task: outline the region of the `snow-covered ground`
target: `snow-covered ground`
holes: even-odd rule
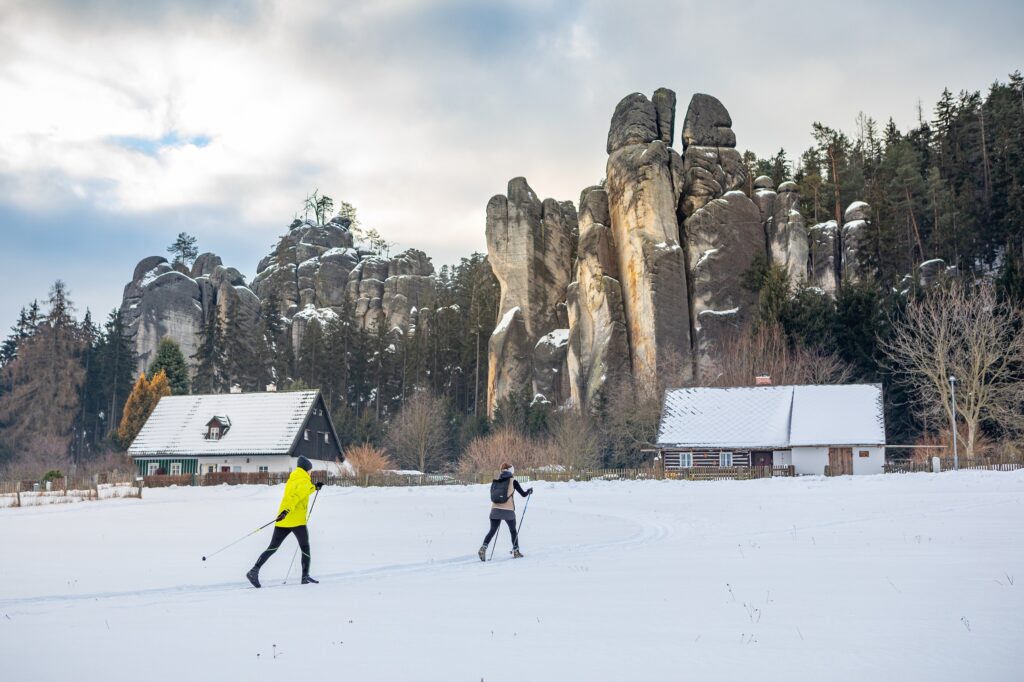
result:
[[[487,487],[327,488],[321,494],[310,523],[314,573],[321,585],[281,584],[295,545],[291,538],[263,570],[264,590],[250,589],[243,576],[269,538],[269,529],[204,562],[199,559],[275,515],[282,487],[230,487],[145,490],[145,498],[0,510],[0,677],[6,680],[195,680],[308,679],[473,681],[542,680],[1020,680],[1024,674],[1024,473],[964,472],[957,473],[691,483],[670,481],[537,484],[522,533],[523,560],[511,560],[504,528],[494,562],[481,564],[474,555],[487,526]]]

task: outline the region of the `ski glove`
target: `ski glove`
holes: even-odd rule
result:
[[[323,487],[324,483],[322,482],[318,482],[316,483],[315,484],[315,489],[318,491]]]
[[[288,512],[289,511],[285,510],[280,512],[280,513],[275,520],[277,522],[284,520],[288,513]]]
[[[534,491],[532,487],[530,488],[528,488],[526,492],[527,496],[532,495]]]

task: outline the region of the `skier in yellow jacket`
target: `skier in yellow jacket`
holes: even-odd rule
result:
[[[259,580],[259,571],[262,566],[278,549],[289,534],[295,533],[302,555],[302,584],[319,583],[309,575],[311,557],[310,552],[308,531],[306,526],[309,496],[315,491],[319,491],[323,483],[313,484],[309,472],[312,468],[312,463],[305,456],[300,456],[297,461],[297,467],[291,474],[286,484],[273,535],[268,547],[260,556],[254,566],[246,575],[251,584],[257,588],[261,587]]]

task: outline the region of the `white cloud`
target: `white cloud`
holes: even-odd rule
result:
[[[130,5],[104,0],[85,2],[18,2],[0,11],[0,206],[38,212],[87,203],[116,217],[120,231],[168,214],[216,216],[193,227],[205,243],[269,245],[313,187],[356,204],[364,221],[404,246],[423,248],[441,264],[483,247],[484,205],[512,176],[525,175],[541,195],[572,199],[604,175],[604,137],[616,101],[630,92],[671,86],[679,94],[679,117],[693,91],[716,93],[732,112],[740,145],[766,155],[785,145],[792,159],[809,143],[809,126],[815,119],[850,129],[859,110],[909,126],[919,96],[928,108],[943,86],[975,89],[1021,65],[1018,41],[1008,39],[1023,10],[1010,2],[924,13],[871,1],[862,4],[855,19],[826,3],[718,8],[702,3],[602,2],[469,2],[454,0],[395,0],[351,3],[313,2],[161,2]],[[129,137],[154,147],[149,154],[124,143]],[[170,135],[177,141],[157,150],[155,141]],[[256,263],[235,263],[250,274]],[[990,14],[1000,21],[973,22]],[[174,223],[168,233],[191,227]],[[124,255],[133,262],[146,253]]]

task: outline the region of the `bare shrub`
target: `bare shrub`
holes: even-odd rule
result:
[[[914,445],[941,446],[941,449],[934,447],[914,449],[911,456],[912,461],[922,463],[930,462],[932,457],[937,456],[950,459],[953,455],[953,446],[952,431],[948,428],[942,428],[921,435]],[[979,459],[985,459],[998,455],[997,444],[986,436],[982,435],[976,440],[973,457]],[[964,449],[967,436],[967,427],[963,424],[958,424],[958,449],[961,457],[965,457]]]
[[[550,464],[557,464],[572,470],[582,470],[598,467],[601,459],[599,433],[592,418],[574,411],[569,410],[561,412],[554,420],[551,429],[551,435],[548,445],[549,454],[547,458]]]
[[[383,471],[395,469],[395,465],[385,449],[366,443],[345,448],[345,461],[349,464],[353,476],[359,477],[377,474]]]
[[[700,378],[701,385],[723,387],[755,385],[755,376],[762,374],[769,375],[773,383],[778,385],[821,384],[836,384],[848,382],[852,376],[851,368],[835,355],[818,353],[800,345],[791,346],[782,328],[777,325],[763,325],[747,334],[743,334],[724,342],[712,362]]]
[[[474,477],[482,474],[495,475],[500,472],[502,463],[509,463],[522,470],[548,464],[546,460],[550,454],[545,444],[510,428],[504,428],[487,435],[473,439],[469,444],[460,459],[458,469],[461,476]]]

